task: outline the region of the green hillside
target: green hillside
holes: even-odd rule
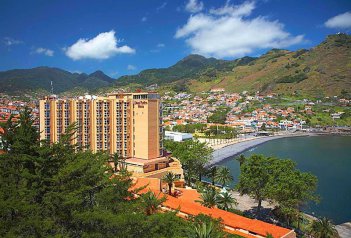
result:
[[[269,92],[288,93],[292,93],[296,92],[311,95],[338,95],[343,89],[351,93],[351,35],[340,34],[338,35],[332,35],[319,45],[309,50],[300,50],[293,52],[282,50],[272,50],[246,65],[234,68],[230,71],[218,74],[216,77],[199,80],[190,80],[189,86],[192,91],[200,91],[207,90],[214,87],[223,87],[228,91],[239,92],[245,90],[257,90]]]
[[[351,36],[346,34],[329,35],[327,39],[317,46],[309,50],[302,49],[294,52],[278,49],[272,49],[265,54],[257,58],[246,57],[234,60],[219,60],[212,58],[207,58],[197,55],[190,55],[169,68],[145,70],[136,75],[128,76],[124,76],[115,81],[117,86],[123,86],[131,84],[142,87],[157,83],[159,86],[171,86],[175,89],[187,89],[193,92],[198,92],[210,90],[212,88],[220,87],[224,88],[229,92],[240,92],[244,90],[285,93],[298,93],[312,95],[338,95],[343,89],[351,93]]]

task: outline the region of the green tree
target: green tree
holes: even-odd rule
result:
[[[188,186],[190,186],[191,182],[195,175],[198,175],[198,178],[201,178],[201,176],[204,172],[203,168],[211,160],[213,150],[211,148],[207,147],[206,143],[202,143],[196,140],[189,140],[182,142],[174,142],[168,141],[164,144],[167,150],[171,151],[173,156],[179,159],[181,163],[184,170],[185,179]]]
[[[34,126],[33,127],[34,122],[32,119],[31,110],[26,107],[20,115],[18,122],[12,121],[13,117],[12,116],[8,119],[6,123],[0,125],[3,128],[4,132],[1,136],[2,138],[2,142],[4,151],[14,154],[18,154],[37,155],[36,150],[39,145],[39,134]]]
[[[221,234],[217,234],[214,227],[215,225],[211,222],[207,223],[195,224],[194,227],[194,238],[218,238],[223,237],[219,235]]]
[[[319,219],[312,222],[309,233],[315,238],[335,238],[339,237],[339,235],[336,229],[334,224],[328,219],[324,217],[324,218]]]
[[[172,195],[172,190],[171,192],[173,184],[173,183],[178,180],[178,179],[174,173],[172,172],[168,172],[163,176],[162,181],[167,183],[169,188],[169,195]]]
[[[26,165],[31,160],[31,156],[20,154],[10,154],[0,155],[0,236],[3,237],[10,236],[14,237],[25,236],[36,236],[45,230],[45,224],[41,224],[41,208],[39,204],[35,202],[37,199],[37,192],[38,188],[35,182],[39,177],[35,174],[31,173],[32,169],[28,169]]]
[[[290,160],[284,160],[272,157],[266,157],[262,155],[251,155],[241,167],[241,173],[239,177],[239,181],[237,188],[241,194],[247,194],[258,201],[257,214],[259,217],[262,202],[264,199],[273,200],[278,203],[279,209],[284,215],[289,225],[292,219],[296,219],[298,221],[297,225],[299,229],[299,220],[301,207],[309,201],[318,201],[318,197],[315,193],[317,186],[317,178],[311,174],[298,171],[294,162]]]
[[[207,172],[207,177],[208,175],[211,180],[212,185],[214,186],[215,184],[215,180],[217,172],[218,167],[214,165],[215,166],[210,167]]]
[[[223,167],[219,167],[217,171],[216,176],[215,178],[217,182],[219,182],[222,186],[223,187],[228,183],[232,181],[233,181],[233,177],[230,172],[229,168],[222,166]]]
[[[113,154],[114,171],[115,172],[119,171],[118,170],[118,166],[120,162],[121,158],[118,154],[119,153],[114,153],[116,154]]]
[[[208,117],[207,121],[210,123],[212,123],[225,124],[227,113],[229,112],[229,108],[225,107],[226,108],[218,108],[212,115]]]
[[[166,201],[166,197],[160,197],[155,195],[152,191],[148,191],[148,192],[141,195],[140,198],[145,209],[146,216],[147,215],[151,215],[156,213],[161,205],[162,205],[162,203]]]
[[[238,204],[236,200],[232,195],[231,193],[227,192],[221,192],[223,193],[219,193],[217,197],[217,203],[219,208],[224,210],[228,211],[228,210],[233,208],[233,204],[235,206]]]
[[[241,172],[239,178],[239,182],[237,186],[238,191],[242,194],[248,194],[258,202],[257,211],[257,215],[260,215],[261,206],[263,200],[270,197],[268,191],[270,178],[272,169],[271,171],[270,167],[272,163],[272,159],[268,157],[264,157],[263,155],[251,155],[246,161],[240,168]]]
[[[190,237],[219,237],[232,237],[227,234],[223,232],[224,227],[222,223],[221,224],[221,219],[214,219],[211,217],[203,214],[199,214],[191,219],[192,223],[193,223],[192,227],[193,227],[190,232]],[[205,226],[202,224],[206,224]]]
[[[266,238],[274,238],[272,234],[268,233],[266,234]]]
[[[244,162],[245,164],[246,159],[244,155],[242,154],[241,154],[234,159],[237,160],[239,162],[240,166],[240,168],[243,164]]]
[[[269,194],[270,198],[278,202],[280,210],[285,214],[287,220],[289,225],[291,219],[297,220],[297,228],[300,229],[300,219],[301,209],[308,201],[318,202],[318,197],[315,192],[316,192],[318,182],[317,177],[309,173],[296,170],[296,165],[293,161],[289,160],[282,160],[275,158],[271,165],[273,170],[270,181],[269,190]]]
[[[203,206],[211,208],[216,206],[217,204],[217,197],[218,193],[214,187],[206,187],[200,194],[200,199],[202,200],[197,200],[195,201],[201,203]]]

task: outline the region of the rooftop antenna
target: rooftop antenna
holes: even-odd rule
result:
[[[51,81],[51,94],[53,95],[54,94],[53,81]]]

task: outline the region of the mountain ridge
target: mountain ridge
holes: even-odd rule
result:
[[[61,93],[72,89],[76,87],[80,87],[89,90],[101,87],[109,86],[114,80],[99,70],[91,74],[79,73],[74,73],[55,67],[40,66],[28,69],[14,69],[0,72],[0,82],[2,86],[0,92],[3,92],[11,94],[16,94],[31,91],[40,90],[51,91],[51,82],[53,83],[54,93]]]
[[[171,66],[166,68],[153,68],[144,70],[135,75],[124,75],[115,80],[98,70],[90,74],[80,73],[72,73],[59,68],[43,66],[30,69],[14,69],[0,72],[0,82],[2,86],[0,91],[14,94],[34,90],[43,89],[50,92],[51,88],[51,81],[53,81],[55,93],[66,92],[77,88],[88,91],[95,91],[101,89],[105,92],[119,87],[142,88],[155,84],[178,91],[187,90],[194,92],[207,91],[216,87],[223,87],[229,92],[256,91],[286,93],[299,93],[315,95],[335,95],[344,90],[351,92],[351,36],[347,34],[328,35],[325,40],[311,49],[303,49],[292,51],[281,49],[272,49],[258,57],[251,57],[247,56],[232,60],[209,58],[195,54],[188,55]]]

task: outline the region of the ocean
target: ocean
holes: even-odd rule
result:
[[[304,208],[304,212],[317,217],[327,217],[337,224],[351,221],[351,136],[308,136],[306,137],[299,137],[283,138],[270,141],[252,148],[242,153],[246,156],[253,154],[263,154],[267,156],[275,156],[284,159],[290,159],[296,162],[298,170],[310,172],[318,177],[318,186],[317,193],[321,196],[321,201],[317,204],[310,204]],[[218,165],[223,165],[229,167],[234,178],[233,185],[237,183],[240,172],[239,163],[232,157],[218,163]]]

